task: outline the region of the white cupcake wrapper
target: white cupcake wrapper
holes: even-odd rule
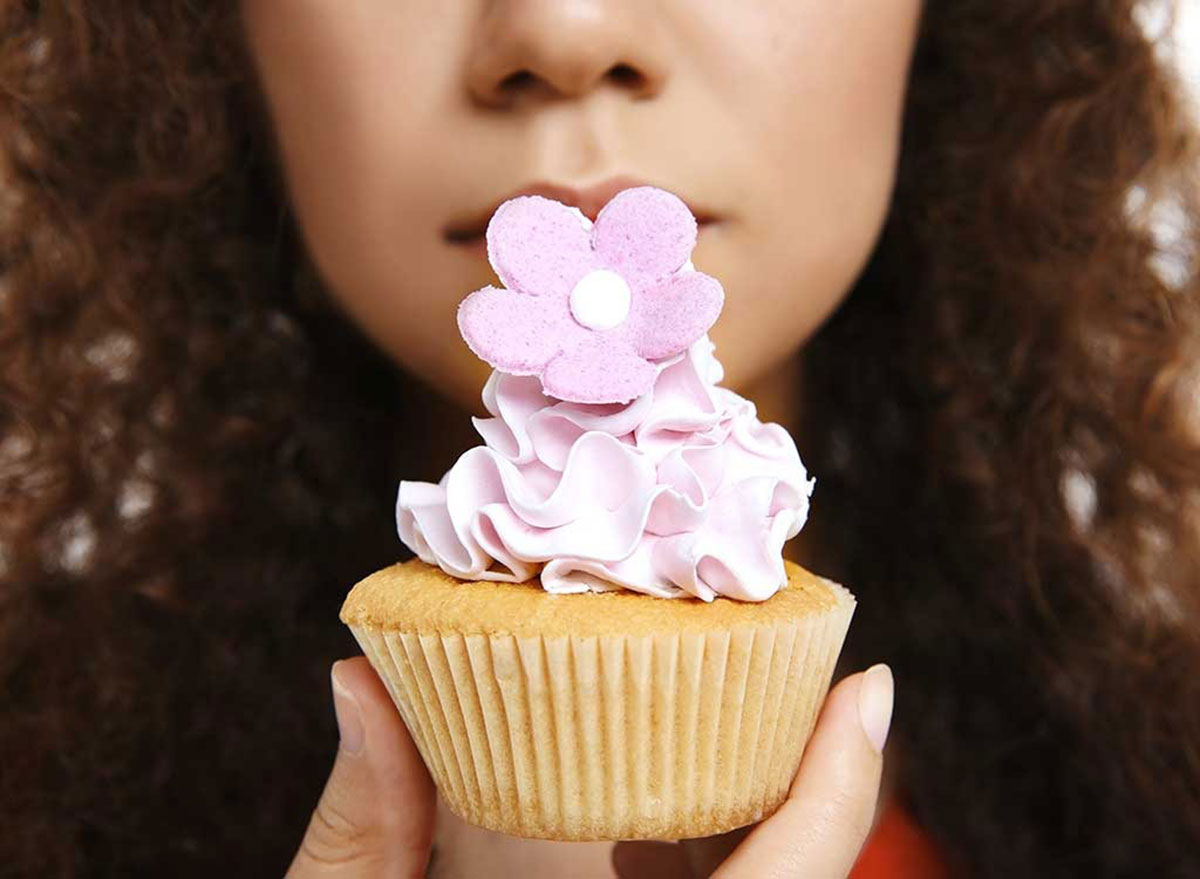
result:
[[[834,587],[841,599],[834,609],[789,622],[702,633],[678,633],[647,636],[527,637],[396,632],[351,625],[355,638],[386,685],[449,808],[471,823],[515,835],[565,840],[658,838],[673,839],[715,834],[763,819],[784,801],[824,697],[854,609],[854,601],[842,587]]]

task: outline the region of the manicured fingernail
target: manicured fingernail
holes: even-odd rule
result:
[[[337,674],[338,662],[335,662],[331,669],[331,683],[336,717],[342,750],[350,754],[358,754],[362,749],[366,737],[360,707],[354,696],[340,681]]]
[[[873,666],[864,673],[858,696],[858,705],[861,725],[867,737],[877,751],[881,753],[887,738],[893,710],[894,696],[894,682],[891,670],[886,664],[878,664]]]

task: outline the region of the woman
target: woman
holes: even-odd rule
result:
[[[0,361],[3,585],[0,642],[3,858],[16,875],[279,874],[292,857],[323,783],[335,737],[326,684],[331,661],[355,652],[335,613],[349,583],[400,555],[390,519],[396,478],[435,478],[470,439],[460,431],[481,382],[445,320],[486,269],[471,244],[480,208],[528,179],[591,181],[622,165],[714,207],[695,260],[731,293],[716,339],[730,382],[792,428],[819,487],[797,557],[853,587],[861,602],[845,655],[854,668],[883,659],[896,670],[898,704],[887,755],[894,794],[962,876],[1183,875],[1200,839],[1200,556],[1197,552],[1198,428],[1185,402],[1197,386],[1196,143],[1175,83],[1125,0],[952,0],[704,7],[680,4],[325,4],[309,0],[141,4],[67,0],[0,6],[4,187]],[[1186,221],[1181,264],[1162,260],[1149,218],[1167,204]]]

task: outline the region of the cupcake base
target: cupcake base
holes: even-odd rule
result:
[[[719,599],[709,605],[693,599],[658,599],[625,592],[550,595],[535,584],[463,583],[417,560],[380,571],[355,586],[341,614],[391,694],[447,805],[468,822],[513,835],[561,840],[676,839],[718,834],[760,820],[774,811],[785,798],[825,694],[854,609],[854,598],[842,587],[788,564],[789,584],[766,602],[754,604]]]

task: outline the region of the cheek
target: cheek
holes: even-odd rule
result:
[[[802,345],[844,298],[871,254],[890,202],[898,153],[906,83],[920,10],[919,0],[883,4],[872,0],[847,0],[837,3],[791,4],[791,23],[786,27],[770,16],[745,24],[762,32],[742,35],[746,45],[764,46],[767,50],[728,78],[742,96],[735,128],[742,133],[741,166],[730,171],[746,181],[745,201],[755,209],[705,243],[711,250],[697,253],[697,265],[723,279],[729,296],[726,310],[713,332],[732,384],[752,383]]]
[[[446,136],[444,96],[455,93],[454,66],[445,60],[458,50],[449,38],[464,28],[452,18],[468,5],[436,2],[377,3],[372,0],[250,0],[243,5],[244,18],[277,141],[290,204],[312,260],[342,309],[377,345],[415,373],[436,378],[439,387],[461,400],[476,402],[487,370],[463,345],[451,345],[458,297],[493,279],[486,265],[463,260],[448,251],[432,218],[438,215],[455,183],[455,170],[469,160],[462,146]],[[457,298],[444,295],[446,290],[461,291]]]

